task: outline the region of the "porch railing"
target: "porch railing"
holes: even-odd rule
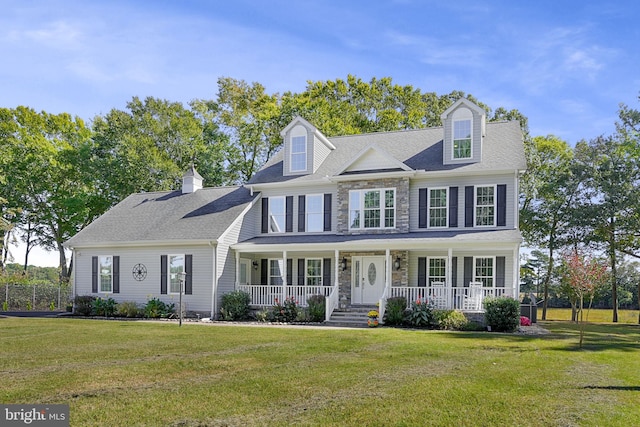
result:
[[[322,295],[326,297],[330,296],[333,286],[293,286],[252,284],[250,285],[238,285],[237,289],[246,292],[250,295],[251,305],[259,307],[270,307],[276,305],[276,300],[281,303],[288,298],[293,298],[299,306],[305,307],[308,305],[307,300],[310,296],[317,295]]]
[[[325,299],[325,321],[330,321],[333,311],[338,307],[339,303],[339,291],[338,286],[332,286],[329,295]]]
[[[509,296],[513,296],[513,289],[505,287],[483,287],[476,284],[468,287],[452,287],[448,288],[441,285],[422,287],[390,287],[390,297],[396,297],[401,296],[406,298],[408,305],[418,300],[425,301],[425,300],[432,301],[435,307],[441,309],[457,309],[465,311],[483,311],[483,300],[488,297]]]

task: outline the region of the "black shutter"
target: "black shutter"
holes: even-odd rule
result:
[[[452,286],[458,286],[457,281],[458,277],[457,270],[457,257],[452,257],[451,262],[451,274]]]
[[[420,188],[419,191],[419,225],[418,223],[419,228],[427,228],[428,214],[427,202],[428,202],[427,192],[427,188]]]
[[[473,281],[473,257],[464,257],[464,271],[463,286],[468,287],[471,281]]]
[[[426,287],[427,277],[427,261],[426,257],[419,257],[418,260],[418,286],[421,287]]]
[[[293,260],[289,258],[286,261],[287,274],[286,275],[287,281],[287,285],[290,286],[293,284]]]
[[[449,187],[449,227],[452,228],[458,227],[458,187]]]
[[[331,216],[332,206],[332,194],[328,193],[329,194],[324,194],[324,226],[323,230],[326,231],[331,231],[332,225]]]
[[[306,196],[304,195],[299,195],[298,208],[298,232],[304,232],[305,230],[305,226],[306,220],[305,222],[306,200]]]
[[[323,261],[323,286],[331,286],[331,258],[324,258]]]
[[[465,186],[465,227],[473,227],[474,197],[474,186]]]
[[[505,285],[505,261],[506,261],[505,257],[499,256],[500,257],[496,257],[496,287],[504,287]]]
[[[497,226],[506,226],[506,184],[502,184],[497,186]]]
[[[92,260],[92,293],[97,293],[98,291],[98,257],[93,255]]]
[[[185,287],[184,291],[185,295],[191,295],[192,293],[192,258],[193,256],[189,254],[190,255],[185,255],[185,274],[186,272],[185,281]]]
[[[292,232],[293,230],[293,196],[287,196],[286,199],[286,232]]]
[[[120,276],[119,267],[119,256],[113,256],[113,271],[112,269],[113,277],[113,293],[120,293],[120,285],[119,274]]]
[[[268,233],[269,231],[269,211],[268,198],[264,197],[263,196],[262,201],[262,233]]]
[[[161,276],[160,293],[163,294],[167,294],[167,268],[168,260],[167,255],[161,255]]]
[[[261,259],[261,273],[260,271],[261,277],[261,284],[264,285],[268,285],[268,260],[266,259]]]
[[[305,284],[305,260],[304,258],[300,258],[299,260],[298,258],[298,286],[304,286]]]

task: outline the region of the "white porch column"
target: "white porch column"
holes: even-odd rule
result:
[[[240,268],[240,253],[237,251],[235,251],[235,284],[234,289],[238,290],[237,289],[239,284]]]
[[[517,244],[514,249],[513,254],[513,286],[514,298],[519,300],[520,284],[519,251],[520,246],[521,245]]]
[[[390,287],[391,282],[391,278],[392,262],[389,248],[387,248],[386,251],[386,272],[385,279],[386,277],[385,284],[385,289],[389,287]]]
[[[283,266],[281,270],[282,280],[283,285],[282,290],[282,299],[283,303],[286,299],[287,293],[287,252],[286,250],[282,252],[282,254]]]
[[[452,248],[448,248],[448,252],[446,264],[447,268],[446,276],[446,304],[447,308],[454,308],[452,303],[453,299],[453,291],[454,293],[452,278],[453,277],[452,254],[453,251]]]

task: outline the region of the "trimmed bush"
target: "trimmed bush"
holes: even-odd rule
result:
[[[117,305],[116,301],[112,298],[104,299],[99,297],[93,300],[92,306],[93,306],[92,314],[99,316],[111,317],[115,314]]]
[[[95,296],[87,295],[83,295],[81,296],[76,296],[74,299],[75,313],[82,316],[91,316],[93,309],[93,303],[96,298]]]
[[[323,322],[325,319],[325,297],[322,295],[312,295],[307,299],[308,307],[308,311],[309,321],[314,322]]]
[[[126,302],[119,303],[117,307],[117,315],[120,317],[133,318],[142,317],[143,313],[138,304],[132,301],[124,301]]]
[[[249,318],[250,306],[250,295],[246,292],[237,290],[229,293],[222,296],[222,303],[220,312],[222,320],[229,321],[245,320]]]
[[[485,312],[485,320],[491,331],[504,332],[514,332],[518,327],[520,323],[520,302],[510,297],[498,297],[496,298],[488,298],[484,300]]]
[[[383,321],[385,325],[390,326],[398,326],[404,324],[405,312],[407,308],[407,301],[405,297],[400,296],[398,297],[392,297],[387,299]]]
[[[446,310],[434,309],[433,314],[435,326],[440,329],[449,330],[464,330],[469,322],[465,315],[461,312],[456,310]]]

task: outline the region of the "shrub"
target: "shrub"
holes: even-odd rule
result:
[[[308,314],[310,322],[323,322],[325,319],[325,297],[322,295],[312,295],[307,299],[308,307]]]
[[[222,303],[220,311],[223,320],[229,321],[240,320],[244,320],[249,317],[251,297],[247,292],[237,290],[222,296]]]
[[[143,313],[138,304],[132,301],[126,301],[119,304],[117,308],[117,315],[121,317],[134,318],[141,317]]]
[[[405,311],[407,307],[407,301],[405,297],[400,296],[398,297],[392,297],[388,299],[385,307],[385,311],[383,321],[385,325],[391,326],[395,326],[402,325],[404,321]]]
[[[117,303],[113,298],[104,299],[99,297],[94,299],[92,303],[92,314],[99,316],[103,316],[108,317],[112,316],[115,314]]]
[[[296,301],[291,297],[286,298],[283,304],[279,303],[278,299],[275,300],[276,304],[272,310],[273,320],[277,322],[291,322],[295,321],[298,317],[298,313],[299,309]]]
[[[175,312],[175,304],[167,304],[157,298],[153,298],[147,302],[144,308],[145,317],[150,318],[154,318],[167,317]]]
[[[76,296],[74,299],[75,313],[84,316],[91,316],[93,309],[93,301],[97,298],[90,295],[84,295],[82,296]]]
[[[429,301],[425,301],[417,300],[418,301],[412,302],[411,307],[408,312],[406,318],[408,325],[416,327],[432,327],[435,325],[433,313],[434,306]]]
[[[520,323],[520,305],[518,301],[509,297],[498,297],[496,298],[488,298],[484,300],[485,312],[485,321],[492,331],[503,332],[511,332],[515,331]]]
[[[256,320],[260,322],[269,322],[273,320],[273,318],[272,311],[267,309],[263,309],[259,311],[255,314],[255,316]]]
[[[469,322],[465,315],[461,312],[456,310],[441,310],[437,309],[433,310],[434,322],[435,326],[440,329],[449,330],[464,330]]]

